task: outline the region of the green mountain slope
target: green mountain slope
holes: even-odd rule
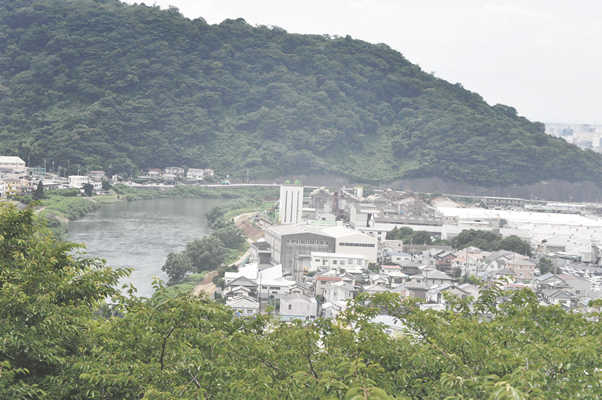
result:
[[[115,172],[136,168],[178,165],[215,168],[219,173],[241,176],[250,168],[254,176],[281,176],[285,174],[337,173],[361,181],[385,181],[406,177],[443,177],[486,186],[513,183],[523,184],[552,179],[601,182],[602,156],[545,135],[543,125],[518,116],[515,109],[503,105],[488,106],[479,95],[430,75],[384,44],[374,45],[350,38],[289,34],[277,27],[252,27],[243,20],[227,20],[218,25],[184,18],[176,9],[164,10],[143,5],[126,5],[113,0],[0,0],[0,153],[30,157],[32,164],[54,159],[56,165],[80,164]]]

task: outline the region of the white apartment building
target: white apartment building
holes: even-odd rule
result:
[[[82,189],[85,184],[90,183],[90,179],[88,176],[70,175],[69,178],[69,188],[75,188]]]
[[[310,264],[309,271],[340,269],[351,270],[366,268],[368,267],[368,262],[364,255],[354,254],[331,253],[315,252],[311,252],[310,257]]]
[[[14,156],[0,156],[0,173],[8,178],[17,178],[21,176],[25,175],[26,169],[26,164],[21,158]]]

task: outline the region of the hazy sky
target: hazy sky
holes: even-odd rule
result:
[[[202,17],[212,25],[229,18],[243,18],[252,25],[276,25],[292,33],[307,33],[349,36],[373,43],[385,43],[399,51],[410,61],[421,66],[423,70],[453,83],[462,83],[465,88],[478,93],[490,104],[501,103],[515,107],[519,113],[533,121],[602,124],[602,2],[591,0],[564,1],[553,0],[490,1],[484,0],[331,0],[158,0],[154,3],[164,9],[171,5],[178,7],[181,13],[190,18]]]

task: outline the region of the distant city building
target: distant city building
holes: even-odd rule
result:
[[[0,156],[0,176],[6,178],[18,178],[25,175],[26,169],[26,165],[24,161],[20,158],[15,156]]]
[[[525,201],[521,198],[499,197],[482,197],[481,200],[487,208],[502,209],[514,207],[520,207],[524,206]]]
[[[303,186],[295,184],[285,184],[280,186],[280,201],[279,222],[282,224],[297,224],[301,222],[303,205]]]

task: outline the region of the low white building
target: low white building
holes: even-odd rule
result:
[[[340,269],[350,269],[354,270],[368,267],[368,262],[365,257],[366,256],[355,254],[332,253],[314,252],[310,252],[310,264],[309,271]]]
[[[21,158],[14,156],[0,156],[0,174],[2,174],[2,177],[9,178],[18,178],[23,176],[26,172],[26,164]]]
[[[185,172],[184,168],[180,167],[166,167],[163,171],[167,174],[172,174],[178,177],[183,177]]]
[[[69,177],[69,188],[75,188],[82,189],[86,184],[91,182],[90,177],[87,176],[71,175]]]
[[[303,293],[290,293],[280,298],[280,315],[289,317],[293,317],[309,319],[313,319],[317,318],[318,306],[316,299]]]
[[[355,230],[343,227],[330,227],[322,229],[322,232],[334,238],[335,240],[335,253],[350,254],[363,255],[368,262],[377,263],[378,250],[377,248],[378,240],[375,238]]]

